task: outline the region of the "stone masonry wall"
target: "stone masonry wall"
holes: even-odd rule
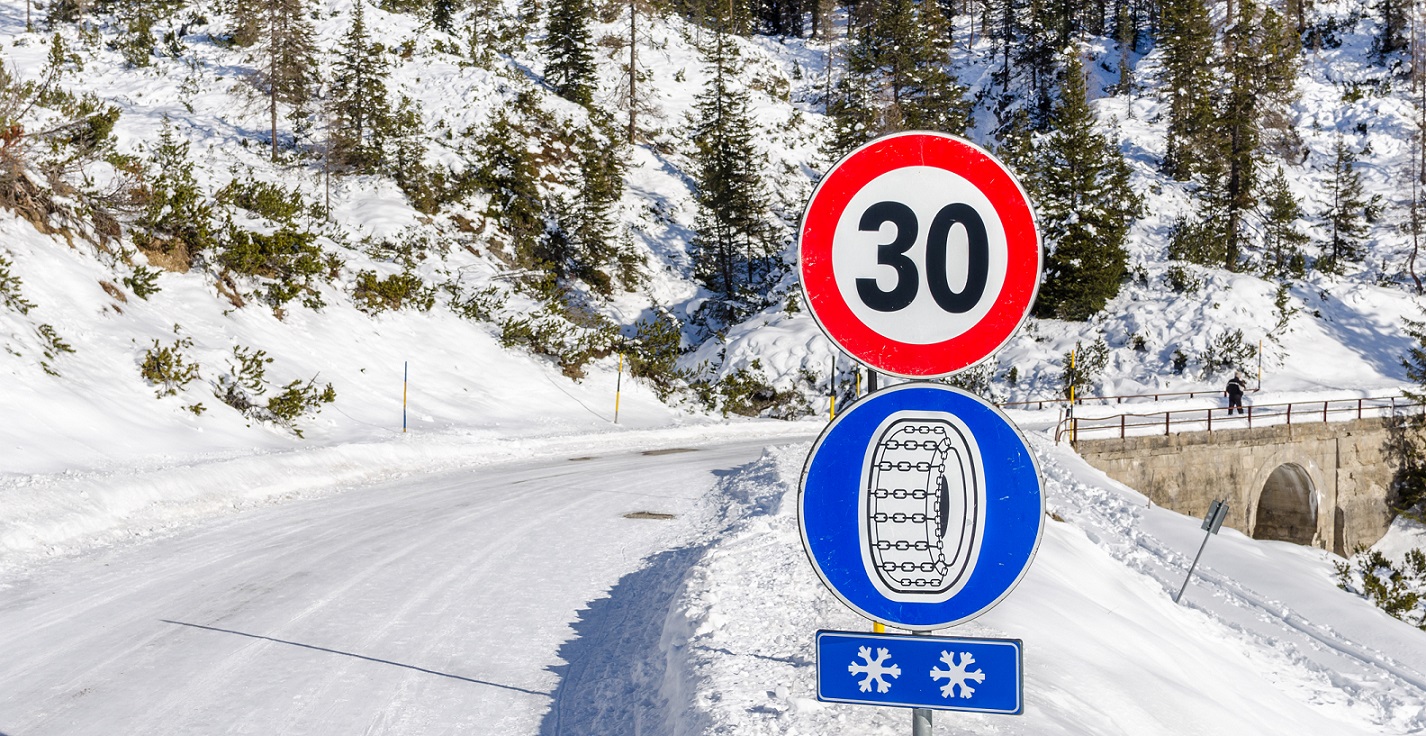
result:
[[[1317,530],[1312,544],[1343,555],[1382,538],[1392,518],[1386,502],[1396,466],[1384,450],[1390,435],[1380,419],[1347,422],[1289,425],[1103,440],[1081,440],[1074,445],[1080,454],[1111,477],[1145,494],[1155,503],[1192,516],[1203,516],[1212,500],[1226,497],[1231,505],[1225,525],[1251,535],[1257,519],[1259,501],[1270,474],[1281,465],[1296,464],[1311,480]]]

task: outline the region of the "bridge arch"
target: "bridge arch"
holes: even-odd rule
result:
[[[1284,462],[1273,467],[1257,488],[1244,489],[1252,500],[1252,537],[1256,539],[1283,541],[1305,545],[1315,545],[1319,539],[1319,510],[1321,506],[1319,487],[1306,468],[1296,462]]]

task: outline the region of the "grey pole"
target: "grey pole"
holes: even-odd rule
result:
[[[1173,596],[1173,600],[1177,605],[1186,589],[1194,570],[1206,546],[1208,540],[1212,535],[1217,534],[1225,519],[1229,504],[1224,500],[1214,500],[1210,506],[1201,527],[1206,533],[1203,541],[1191,565],[1179,592]]]
[[[915,708],[912,714],[912,736],[932,736],[932,709]],[[914,631],[912,635],[927,636],[931,635],[931,632],[923,631]]]
[[[1212,532],[1206,533],[1204,539],[1191,565],[1183,583],[1179,591],[1174,595],[1173,600],[1176,604],[1179,602],[1181,597],[1185,591],[1202,553],[1206,547],[1207,542]]]

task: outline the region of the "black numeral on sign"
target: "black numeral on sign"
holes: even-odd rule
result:
[[[950,313],[964,313],[974,308],[984,294],[989,268],[989,247],[985,224],[976,210],[968,204],[954,203],[941,209],[933,219],[928,234],[926,258],[927,280],[932,297],[941,309]],[[878,245],[877,264],[891,266],[896,272],[897,282],[889,291],[881,289],[876,278],[857,278],[856,284],[859,297],[868,307],[881,312],[899,311],[913,303],[920,287],[917,264],[906,254],[915,243],[919,232],[919,225],[915,212],[902,202],[885,201],[870,206],[861,217],[859,229],[866,232],[879,231],[884,224],[890,222],[897,228],[893,242]],[[951,288],[948,262],[950,233],[956,225],[964,226],[968,244],[967,278],[963,289],[958,293]]]

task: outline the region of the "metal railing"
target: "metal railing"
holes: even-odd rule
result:
[[[1387,396],[1244,406],[1241,414],[1219,407],[1174,410],[1141,414],[1129,413],[1098,417],[1069,416],[1061,419],[1056,428],[1055,437],[1057,443],[1064,437],[1074,442],[1084,439],[1122,439],[1129,436],[1168,435],[1177,432],[1211,431],[1281,425],[1319,423],[1376,417],[1386,417],[1409,411],[1420,411],[1423,405],[1403,396]]]
[[[1124,395],[1096,396],[1077,396],[1074,403],[1078,406],[1089,402],[1112,403],[1118,404],[1133,400],[1155,401],[1184,398],[1194,398],[1202,396],[1222,396],[1222,389],[1205,389],[1196,391],[1176,392],[1164,392]],[[1000,408],[1027,408],[1033,406],[1036,410],[1043,409],[1047,405],[1069,404],[1069,398],[1058,397],[1054,398],[999,403]]]

